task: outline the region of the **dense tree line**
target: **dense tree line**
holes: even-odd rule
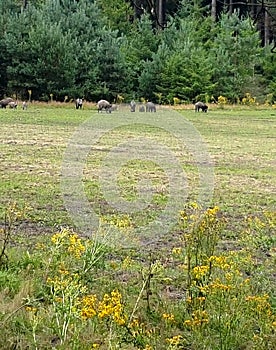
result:
[[[251,16],[248,9],[235,7],[234,2],[207,0],[158,1],[90,0],[8,0],[0,2],[0,96],[15,95],[19,98],[25,99],[30,96],[36,100],[48,100],[52,97],[62,101],[80,97],[93,101],[104,98],[114,101],[120,96],[125,100],[145,98],[161,103],[172,103],[176,100],[187,102],[203,99],[209,101],[222,95],[234,102],[248,93],[262,101],[269,96],[270,100],[276,99],[276,56],[274,52],[273,29],[264,43],[261,24]],[[271,15],[270,28],[273,28],[273,5],[268,11]]]

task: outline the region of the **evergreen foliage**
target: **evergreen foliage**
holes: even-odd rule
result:
[[[143,13],[143,0],[138,3],[140,10],[134,9],[129,1],[53,0],[42,0],[28,1],[8,0],[0,3],[0,98],[11,94],[23,99],[28,96],[28,90],[32,90],[32,98],[39,100],[48,100],[52,95],[54,99],[63,101],[66,95],[69,99],[79,97],[94,101],[104,98],[115,102],[118,95],[123,96],[125,101],[142,98],[161,103],[173,103],[174,97],[183,102],[193,102],[204,97],[208,101],[213,95],[215,99],[222,95],[234,102],[239,100],[247,93],[255,94],[256,85],[259,95],[271,94],[276,99],[276,84],[274,76],[275,66],[274,55],[261,47],[260,32],[248,17],[241,16],[238,12],[221,14],[216,23],[210,18],[210,1],[170,1],[167,10],[175,15],[167,18],[166,25],[162,31],[152,24],[153,14]]]
[[[263,60],[262,71],[261,71],[263,78],[264,82],[263,83],[265,86],[265,90],[267,93],[267,102],[269,103],[273,103],[276,99],[276,78],[275,74],[276,70],[276,55],[270,51],[271,47],[270,47],[265,50],[265,54]]]
[[[250,82],[254,77],[255,71],[255,67],[259,65],[261,52],[260,39],[257,31],[249,18],[240,19],[236,11],[233,15],[223,14],[217,26],[216,35],[212,51],[214,66],[213,82],[217,82],[214,92],[214,96],[222,95],[227,97],[234,102],[242,96],[244,96],[250,86]]]

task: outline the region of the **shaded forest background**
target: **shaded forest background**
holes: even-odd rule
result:
[[[133,98],[151,100],[158,103],[171,104],[175,102],[189,103],[197,100],[216,101],[220,95],[232,102],[239,102],[245,95],[255,97],[256,101],[273,103],[276,98],[276,4],[274,0],[245,0],[241,1],[229,0],[145,0],[126,1],[119,0],[0,0],[0,97],[11,96],[22,99],[69,101],[79,96],[93,102],[103,98],[113,102],[122,101],[127,102]]]

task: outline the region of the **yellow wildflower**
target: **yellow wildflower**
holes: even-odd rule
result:
[[[85,248],[77,234],[70,234],[69,237],[69,243],[68,252],[73,254],[76,258],[80,258],[82,254],[85,250]]]
[[[193,268],[193,272],[194,276],[196,279],[200,279],[205,276],[208,272],[209,270],[209,266],[205,265],[200,265],[202,266],[197,266]]]
[[[149,345],[147,344],[145,348],[142,350],[152,350],[153,348]]]
[[[271,316],[272,314],[272,310],[271,306],[269,302],[269,298],[268,294],[264,294],[263,296],[248,296],[244,299],[247,301],[253,303],[252,311],[253,310],[259,312],[265,313],[267,316]]]
[[[201,326],[209,322],[207,310],[197,310],[193,313],[192,314],[192,318],[184,321],[184,325],[190,327],[196,327]]]
[[[187,213],[184,211],[180,211],[179,213],[182,220],[187,220],[188,218]]]
[[[206,299],[206,297],[197,297],[196,299],[201,303],[205,301]]]
[[[128,256],[123,260],[122,264],[122,268],[125,269],[126,269],[131,266],[132,262],[132,259]]]
[[[176,247],[172,249],[172,253],[176,255],[177,255],[181,254],[182,250],[182,248],[180,247]]]
[[[231,285],[222,283],[219,279],[216,279],[214,282],[209,284],[210,289],[212,289],[212,291],[220,290],[221,291],[228,291],[232,289],[234,287],[232,286]]]
[[[97,312],[96,310],[97,308],[97,296],[95,295],[88,295],[84,297],[83,296],[82,302],[81,317],[84,319],[88,319],[93,317],[96,316]]]
[[[171,322],[175,320],[174,315],[170,313],[171,314],[163,313],[163,315],[162,315],[165,320],[170,321],[171,321]]]
[[[27,312],[36,313],[38,309],[35,307],[30,306],[26,306],[25,309]]]
[[[121,300],[122,298],[121,294],[117,291],[116,290],[111,292],[111,295],[105,294],[102,301],[99,302],[98,307],[98,315],[100,318],[111,317],[116,323],[120,325],[124,325],[126,322],[126,317],[124,314],[123,309],[123,305]]]
[[[179,345],[180,341],[181,341],[182,337],[181,335],[177,335],[175,336],[171,337],[173,338],[167,338],[166,340],[170,345],[175,346]]]
[[[219,268],[223,270],[227,270],[231,269],[231,264],[229,262],[229,257],[223,256],[211,256],[208,260],[211,264],[212,262],[212,266],[215,267]]]

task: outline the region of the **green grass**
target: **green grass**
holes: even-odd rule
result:
[[[46,231],[56,225],[65,225],[71,222],[63,207],[63,203],[60,191],[60,175],[64,151],[71,136],[78,126],[88,118],[98,118],[96,111],[89,109],[81,111],[65,108],[37,108],[31,106],[28,111],[3,110],[0,114],[1,132],[1,199],[4,208],[10,201],[24,202],[33,208],[31,221],[44,224]],[[182,115],[195,126],[208,146],[209,153],[214,163],[215,183],[213,203],[220,206],[227,215],[236,223],[242,215],[256,213],[273,208],[275,184],[275,137],[274,133],[275,117],[272,110],[237,109],[227,110],[215,109],[206,114],[200,113],[196,114],[191,110],[180,111]],[[95,151],[90,153],[87,161],[84,182],[88,191],[87,195],[97,211],[105,212],[99,207],[103,200],[98,184],[97,171],[103,158],[111,147],[134,135],[142,136],[146,133],[158,141],[162,141],[171,148],[173,153],[180,157],[189,180],[194,182],[190,187],[195,190],[198,175],[185,149],[163,134],[150,129],[148,131],[132,125],[132,130],[121,130],[108,135],[100,140]],[[124,196],[129,199],[136,197],[135,186],[142,174],[141,165],[132,163],[132,170],[122,169],[121,187],[124,187]],[[151,177],[159,187],[156,193],[155,204],[162,202],[165,186],[161,171]],[[194,193],[189,193],[191,201]],[[106,118],[103,113],[99,118]],[[154,172],[149,169],[144,172]]]
[[[129,126],[114,128],[97,139],[88,153],[81,171],[83,189],[91,207],[101,221],[100,229],[93,231],[92,239],[85,238],[79,230],[76,221],[66,212],[61,189],[65,152],[72,143],[72,136],[85,121],[90,120],[94,129],[86,127],[82,146],[95,142],[89,138],[120,117],[120,110],[109,115],[97,113],[93,107],[78,111],[72,107],[31,105],[28,110],[0,110],[1,151],[0,274],[0,349],[87,349],[170,350],[174,349],[207,350],[275,350],[276,304],[275,290],[276,286],[275,274],[276,252],[275,227],[275,117],[273,109],[249,108],[211,108],[207,114],[185,109],[179,111],[180,117],[192,123],[207,145],[214,169],[214,191],[209,206],[202,211],[196,204],[200,183],[198,170],[190,151],[167,130],[133,123],[139,116],[124,109],[123,114]],[[169,189],[170,181],[164,169],[173,165],[167,154],[161,165],[156,163],[162,155],[160,144],[166,145],[179,162],[187,178],[188,198],[176,206],[183,211],[175,213],[175,222],[164,236],[154,231],[149,238],[157,238],[150,244],[144,236],[144,245],[140,245],[137,229],[158,219],[171,199],[179,200],[177,193],[171,194]],[[139,160],[124,158],[120,146],[123,142],[131,143],[134,137],[139,137],[143,144],[148,138],[154,142],[146,153],[154,159]],[[147,198],[146,206],[132,213],[121,213],[109,203],[119,197],[129,205],[140,199],[141,194]],[[100,184],[105,170],[111,179],[118,165],[122,165],[116,175],[117,192],[108,199]],[[163,110],[161,125],[174,124],[173,115]],[[101,167],[111,153],[110,163],[104,171]],[[149,113],[146,117],[153,119],[158,117],[158,113]],[[106,183],[114,190],[116,185],[112,181]],[[152,192],[148,190],[147,179],[151,181]],[[122,249],[120,242],[132,243]],[[77,159],[72,152],[72,162]]]
[[[209,149],[215,164],[216,184],[214,202],[223,208],[224,211],[238,220],[237,215],[243,215],[251,213],[257,214],[263,210],[272,209],[275,204],[275,165],[274,161],[275,157],[275,115],[269,110],[265,110],[223,111],[218,110],[211,111],[207,118],[197,118],[194,116],[190,119],[198,129],[208,143]]]

